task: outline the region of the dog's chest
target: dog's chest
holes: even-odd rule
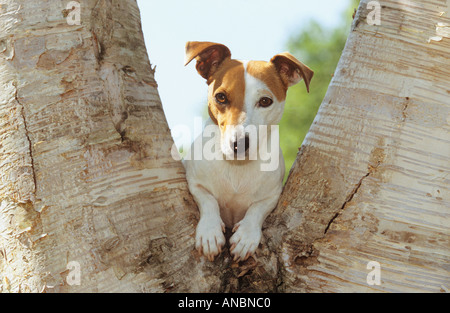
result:
[[[264,196],[264,189],[268,186],[264,186],[264,173],[254,169],[253,164],[246,166],[231,166],[223,168],[215,177],[214,182],[214,195],[219,205],[222,218],[227,227],[231,227],[245,216],[245,214],[249,207],[255,202],[262,200]]]

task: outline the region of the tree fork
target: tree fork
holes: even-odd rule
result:
[[[81,25],[68,25],[66,8],[56,0],[42,7],[40,1],[8,0],[0,9],[0,81],[4,89],[0,94],[0,177],[0,287],[1,291],[64,292],[235,292],[444,291],[449,289],[449,205],[448,159],[449,107],[447,87],[449,44],[444,34],[438,41],[436,25],[448,25],[447,7],[441,2],[381,1],[381,25],[366,24],[369,1],[362,1],[336,72],[316,118],[294,164],[277,207],[265,222],[263,243],[253,259],[235,264],[226,250],[213,262],[208,262],[194,250],[194,234],[199,212],[188,190],[182,165],[171,157],[172,140],[162,108],[141,31],[139,11],[134,0],[87,0],[81,2]],[[367,265],[371,260],[381,263],[381,285],[370,286],[366,284]],[[80,285],[71,285],[69,263],[75,261],[81,266]]]

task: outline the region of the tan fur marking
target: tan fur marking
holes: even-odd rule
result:
[[[249,61],[247,68],[247,73],[260,80],[266,84],[277,99],[280,102],[285,100],[286,96],[287,88],[281,79],[273,63],[269,62],[261,61]]]
[[[240,113],[244,110],[245,86],[245,70],[242,62],[235,60],[225,60],[214,74],[210,78],[208,82],[210,86],[208,99],[209,111],[210,115],[215,119],[223,131],[225,130],[227,125],[236,125],[238,121]],[[226,106],[220,106],[216,104],[215,95],[220,92],[226,94],[229,102]]]

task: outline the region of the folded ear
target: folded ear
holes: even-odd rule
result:
[[[194,58],[197,60],[196,68],[199,73],[203,78],[208,79],[217,69],[222,62],[227,58],[231,58],[231,53],[229,49],[224,45],[216,43],[208,42],[201,42],[194,41],[186,43],[186,47],[185,66],[189,64]]]
[[[289,87],[298,83],[303,79],[305,83],[308,93],[309,91],[309,85],[314,73],[310,68],[301,62],[297,60],[294,56],[287,52],[275,55],[270,61],[275,65],[278,72],[286,86]]]

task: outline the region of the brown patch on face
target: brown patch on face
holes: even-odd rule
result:
[[[242,62],[235,60],[226,60],[220,67],[208,80],[209,89],[208,102],[208,109],[211,119],[220,127],[222,132],[225,131],[227,125],[237,125],[240,115],[244,110],[245,84],[245,70]],[[228,103],[223,105],[217,103],[215,97],[219,93],[223,93],[227,96]]]
[[[274,64],[270,62],[260,61],[248,61],[247,72],[249,74],[265,83],[271,91],[275,96],[279,102],[284,101],[286,97],[287,88],[280,77]]]

